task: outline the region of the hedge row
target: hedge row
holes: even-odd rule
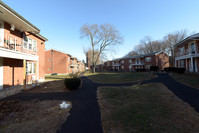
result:
[[[185,72],[185,68],[181,68],[173,67],[168,67],[163,69],[167,72],[170,72],[183,74]]]

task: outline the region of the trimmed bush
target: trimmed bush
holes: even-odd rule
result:
[[[181,68],[173,67],[168,67],[163,69],[167,72],[170,72],[182,74],[185,72],[185,68]]]
[[[66,88],[68,88],[70,90],[74,90],[78,89],[81,83],[81,82],[80,78],[66,78],[64,81]]]
[[[158,71],[159,67],[157,66],[150,66],[150,71]]]

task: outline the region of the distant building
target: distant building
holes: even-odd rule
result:
[[[71,66],[71,56],[68,54],[52,49],[50,50],[45,51],[45,74],[54,74],[52,73],[66,74],[72,72],[71,68],[70,64]]]
[[[92,57],[93,57],[92,53],[94,53],[92,51],[88,51],[87,53],[86,51],[86,63],[87,67],[91,68],[92,64],[92,59],[93,61]],[[96,60],[96,59],[99,54],[98,50],[97,52],[96,50],[95,53],[94,59]],[[100,57],[99,57],[96,64],[100,64],[101,62]]]
[[[150,66],[158,66],[159,68],[159,70],[164,70],[165,67],[169,67],[169,57],[166,53],[162,52],[155,52],[153,53],[152,53],[141,55],[132,56],[115,59],[110,61],[104,62],[104,64],[98,65],[98,68],[105,70],[112,71],[135,71],[137,69],[142,69],[149,70],[150,68]]]

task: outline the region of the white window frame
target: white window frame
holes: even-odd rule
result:
[[[26,37],[23,37],[23,48],[29,50],[34,51],[38,50],[37,49],[37,41],[29,37],[25,36]],[[29,45],[30,43],[32,46],[32,47],[30,50]],[[24,45],[26,42],[27,46],[28,47],[24,47],[26,45]],[[25,38],[27,38],[27,41],[25,41]],[[34,44],[33,43],[34,41],[36,43]],[[35,45],[36,45],[35,47],[34,45]],[[35,48],[35,49],[34,50],[34,48]]]
[[[36,74],[36,70],[37,72],[36,67],[36,63],[34,62],[27,62],[26,65],[26,74],[28,75],[32,74]],[[31,70],[32,68],[31,72],[28,72],[29,68],[28,68],[31,64]],[[35,73],[34,71],[35,68]]]
[[[121,69],[124,69],[124,66],[122,66]]]
[[[195,42],[191,42],[189,45],[189,53],[192,54],[193,50],[192,52],[192,47],[191,47],[193,43],[194,49],[195,54],[196,52],[196,46]]]
[[[132,60],[130,58],[129,63],[132,63]]]
[[[151,62],[151,57],[146,57],[145,60],[145,62]]]
[[[121,63],[124,64],[124,60],[122,60]]]
[[[184,55],[184,51],[185,49],[186,48],[182,47],[178,50],[180,51],[180,55]]]

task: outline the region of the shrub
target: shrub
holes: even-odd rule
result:
[[[59,75],[57,73],[53,73],[50,75]]]
[[[70,90],[74,90],[78,89],[81,83],[81,82],[80,78],[66,78],[64,81],[66,88],[68,88]]]
[[[182,74],[185,72],[185,68],[181,68],[173,67],[168,67],[163,69],[167,72],[170,72]]]
[[[145,69],[135,69],[136,72],[145,72],[147,70]]]
[[[157,66],[150,66],[150,71],[158,71],[159,67]]]
[[[184,74],[185,70],[185,68],[178,68],[177,71],[177,73],[182,74]]]
[[[78,71],[77,73],[70,73],[69,76],[71,78],[77,78],[79,75]]]

